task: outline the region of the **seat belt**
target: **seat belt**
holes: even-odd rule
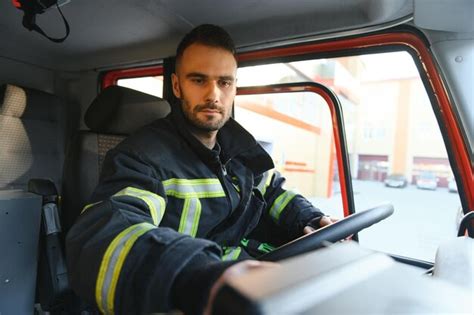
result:
[[[40,233],[38,270],[37,283],[37,302],[39,302],[43,311],[53,311],[64,306],[66,295],[70,292],[67,273],[66,263],[60,236],[61,230],[58,207],[58,195],[56,187],[52,181],[45,179],[31,179],[28,184],[28,191],[43,196],[41,235]]]

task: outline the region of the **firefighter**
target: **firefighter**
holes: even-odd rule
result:
[[[282,188],[285,179],[272,170],[274,166],[271,158],[248,132],[230,117],[236,90],[236,76],[237,64],[233,41],[226,31],[214,25],[200,25],[186,35],[177,48],[175,73],[171,76],[173,91],[179,102],[173,105],[169,115],[146,126],[109,151],[104,162],[100,182],[91,200],[67,235],[66,245],[71,284],[76,293],[97,307],[102,313],[140,313],[163,312],[178,308],[188,314],[197,314],[208,311],[216,291],[225,279],[234,274],[258,267],[267,267],[265,263],[247,260],[269,251],[276,246],[333,222],[300,195]]]

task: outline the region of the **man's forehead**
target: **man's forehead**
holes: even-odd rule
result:
[[[185,50],[180,61],[180,70],[181,74],[195,73],[199,73],[210,76],[235,76],[237,65],[234,55],[230,52],[222,48],[198,44],[193,44],[188,47]]]

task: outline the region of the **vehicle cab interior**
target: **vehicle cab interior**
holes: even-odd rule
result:
[[[69,0],[28,1],[17,0],[0,2],[0,196],[0,314],[99,314],[96,306],[85,303],[71,288],[66,260],[65,236],[89,202],[99,180],[106,153],[145,125],[168,115],[176,101],[172,87],[176,48],[182,36],[200,24],[218,24],[231,34],[238,50],[237,92],[231,116],[252,134],[273,159],[276,169],[287,179],[286,186],[304,195],[313,205],[341,221],[272,250],[258,259],[280,263],[279,269],[252,272],[228,281],[218,293],[212,311],[216,314],[394,314],[474,313],[474,1],[422,0],[212,1],[129,0],[117,1]]]

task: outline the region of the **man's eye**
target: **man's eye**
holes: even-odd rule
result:
[[[193,83],[199,84],[203,84],[204,83],[204,79],[200,78],[193,78],[191,79]]]
[[[225,87],[230,87],[232,85],[232,81],[230,80],[220,80],[219,83],[220,86]]]

